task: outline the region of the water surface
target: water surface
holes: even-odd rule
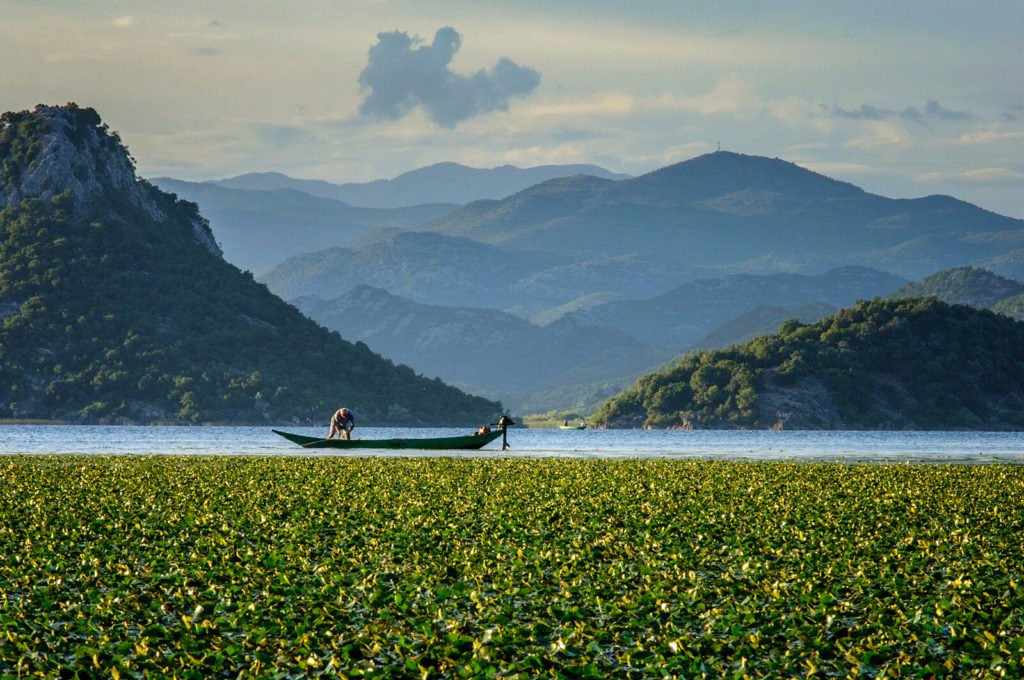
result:
[[[492,457],[685,458],[867,462],[991,463],[996,462],[1024,464],[1024,437],[1023,433],[982,432],[794,431],[718,431],[510,429],[508,436],[512,449],[502,453],[500,439],[479,451],[396,451],[376,450],[359,453],[303,449],[271,433],[271,427],[0,425],[0,454],[157,455],[331,455]],[[469,434],[471,428],[382,428],[360,427],[354,433],[360,438],[431,437]],[[325,437],[326,428],[280,426],[276,428],[312,436]]]

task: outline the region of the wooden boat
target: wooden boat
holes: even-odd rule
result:
[[[277,430],[271,431],[305,448],[358,449],[416,449],[439,450],[461,449],[466,450],[479,449],[503,435],[505,428],[497,428],[487,433],[448,437],[424,438],[364,439],[325,439],[289,433]]]

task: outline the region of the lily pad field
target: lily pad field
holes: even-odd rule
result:
[[[0,458],[0,677],[626,677],[1024,677],[1024,467],[1001,465],[868,465],[649,460],[104,456],[15,456]]]

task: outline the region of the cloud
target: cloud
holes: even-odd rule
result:
[[[921,182],[955,182],[973,184],[996,184],[1001,185],[1005,184],[1018,185],[1024,183],[1024,172],[1000,167],[987,167],[969,170],[957,173],[932,172],[919,175],[914,180]]]
[[[944,145],[974,145],[1000,143],[1024,139],[1024,131],[1018,130],[1001,130],[993,128],[979,130],[961,135],[955,139],[944,142]]]
[[[135,17],[131,15],[126,15],[118,18],[113,21],[113,24],[118,27],[129,27],[134,25],[137,23]]]
[[[830,110],[831,117],[858,120],[864,120],[877,121],[891,119],[896,113],[886,109],[881,109],[869,104],[863,104],[857,109],[849,110],[833,105]]]
[[[882,121],[897,118],[921,123],[928,119],[946,121],[962,121],[974,119],[970,112],[952,110],[944,107],[935,100],[928,100],[923,111],[914,106],[908,106],[898,112],[894,110],[882,108],[869,104],[863,104],[855,109],[847,109],[834,105],[830,107],[822,106],[828,115],[834,118],[871,121]]]
[[[822,161],[802,161],[798,160],[796,161],[800,166],[819,173],[832,176],[841,175],[856,175],[875,174],[879,171],[877,167],[863,163],[835,161],[836,162]]]
[[[909,147],[909,140],[902,127],[898,123],[887,121],[867,121],[865,127],[864,134],[848,141],[843,144],[843,149],[854,149],[869,150],[886,148],[890,149],[905,148]]]
[[[423,44],[420,38],[401,31],[378,33],[378,43],[370,48],[368,62],[359,77],[359,84],[369,92],[358,108],[362,115],[375,119],[398,120],[420,105],[436,124],[446,128],[454,128],[459,122],[483,113],[507,110],[510,98],[528,95],[539,85],[540,73],[532,68],[517,65],[504,56],[488,71],[482,69],[469,76],[453,72],[448,66],[461,45],[462,38],[452,27],[444,27],[437,31],[430,45]]]
[[[928,116],[944,120],[958,121],[959,120],[970,120],[973,116],[968,112],[951,110],[943,107],[935,100],[929,100],[925,108],[925,112]]]

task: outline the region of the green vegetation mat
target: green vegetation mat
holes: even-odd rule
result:
[[[646,461],[176,457],[45,457],[0,458],[0,676],[208,677],[330,675],[389,677],[453,676],[777,677],[798,675],[900,677],[1024,675],[1024,468],[1008,466],[922,466]]]

